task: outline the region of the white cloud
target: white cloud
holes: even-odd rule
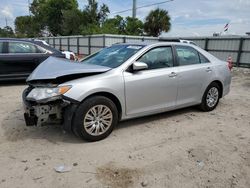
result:
[[[175,19],[172,19],[172,29],[168,35],[190,36],[195,36],[198,34],[202,36],[211,36],[215,32],[221,32],[226,22],[230,23],[228,34],[238,34],[242,35],[246,32],[250,30],[250,0],[219,0],[204,0],[200,1],[194,0],[184,1],[176,0],[171,4],[175,6],[164,6],[169,10],[170,16]],[[185,16],[189,14],[189,17]]]
[[[137,12],[138,17],[143,20],[148,13],[152,10],[159,7],[167,10],[171,17],[172,28],[168,35],[191,36],[211,36],[215,32],[221,32],[223,29],[225,24],[228,22],[230,23],[229,32],[227,33],[234,34],[245,34],[250,28],[250,0],[219,0],[204,0],[200,1],[196,0],[183,1],[179,0],[175,0],[169,3],[163,4],[159,6],[148,7],[144,9],[139,9]],[[151,4],[153,2],[150,0],[137,0],[139,5]],[[130,5],[132,7],[132,0]],[[110,5],[114,4],[118,3],[112,3]],[[120,3],[122,7],[123,3]]]
[[[138,9],[137,13],[137,17],[143,20],[150,11],[156,8],[166,9],[171,17],[172,28],[168,35],[189,36],[211,36],[215,32],[219,32],[223,30],[224,25],[228,22],[230,23],[229,29],[229,33],[240,34],[250,31],[250,0],[180,0],[174,0],[174,1],[167,3],[146,8]],[[0,27],[5,26],[5,22],[4,18],[7,17],[9,23],[13,26],[13,23],[16,16],[28,15],[28,0],[0,0]],[[132,8],[132,0],[127,1],[123,0],[98,0],[99,4],[106,3],[109,7],[111,13]],[[159,2],[163,0],[158,0],[154,1],[150,0],[137,0],[137,5],[141,6]],[[78,0],[80,8],[83,8],[87,4],[87,0]],[[125,17],[132,15],[132,11],[120,14]],[[114,17],[114,14],[109,16]]]
[[[230,24],[228,34],[238,34],[242,35],[246,33],[244,32],[250,31],[250,0],[187,0],[175,0],[168,3],[140,9],[137,10],[137,17],[144,21],[147,14],[152,10],[156,8],[160,8],[164,9],[168,11],[171,18],[172,27],[168,35],[173,36],[177,35],[180,36],[211,36],[215,32],[221,32],[228,21]],[[132,0],[127,1],[117,0],[99,0],[99,3],[106,3],[110,7],[110,11],[114,12],[127,9],[132,8]],[[163,2],[160,0],[153,1],[151,0],[137,0],[137,5],[140,6],[159,2]],[[132,12],[121,13],[122,16],[131,16]],[[114,15],[110,15],[111,18]]]
[[[7,23],[7,24],[13,28],[14,28],[14,21],[17,16],[29,15],[28,14],[28,1],[26,0],[0,0],[1,1],[0,6],[0,27],[5,27],[6,24],[5,19],[6,17]]]
[[[5,6],[5,8],[4,6],[0,13],[2,17],[7,17],[5,18],[13,19],[14,17],[12,11],[12,10],[9,6]]]

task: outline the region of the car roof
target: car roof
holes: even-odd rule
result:
[[[158,45],[176,45],[189,46],[193,46],[193,45],[188,43],[174,42],[158,41],[142,41],[144,42],[139,42],[123,43],[117,43],[113,45],[137,45],[147,47],[145,46]]]
[[[29,39],[17,38],[0,38],[0,40],[9,41],[21,41],[26,42],[24,41],[29,42],[33,40]]]
[[[0,41],[9,41],[24,42],[28,42],[33,43],[38,45],[43,44],[41,40],[31,39],[16,38],[0,38]]]
[[[191,47],[195,49],[200,53],[201,53],[206,56],[209,60],[213,61],[214,60],[219,60],[216,57],[199,47],[199,46],[187,43],[177,42],[172,42],[156,41],[149,41],[151,42],[145,41],[147,42],[141,42],[125,43],[118,43],[113,45],[133,45],[137,46],[139,45],[144,47],[142,48],[147,47],[156,47],[164,45],[172,45],[183,46],[187,46]]]
[[[9,41],[14,42],[12,41],[19,42],[27,42],[32,43],[34,44],[42,47],[55,53],[61,53],[60,51],[48,45],[46,45],[40,40],[41,41],[37,40],[36,42],[36,39],[31,39],[15,38],[0,38],[0,41],[9,42]]]

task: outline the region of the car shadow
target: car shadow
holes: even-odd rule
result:
[[[84,141],[78,137],[77,137],[72,133],[65,132],[60,125],[48,125],[41,127],[27,127],[24,122],[23,113],[21,109],[17,109],[6,116],[2,122],[2,127],[5,139],[12,142],[16,142],[20,140],[35,139],[39,139],[46,140],[51,143],[55,144],[66,143],[73,143],[78,144],[87,143],[89,142]],[[178,117],[183,114],[188,114],[200,111],[194,107],[189,107],[183,109],[167,112],[162,113],[134,119],[123,121],[119,123],[116,129],[121,129],[136,126],[138,126],[158,120],[168,119],[169,118]]]
[[[61,142],[72,143],[81,143],[85,142],[71,133],[65,132],[60,125],[50,125],[35,127],[37,126],[26,127],[23,115],[23,111],[20,109],[18,109],[8,114],[1,123],[1,128],[3,131],[4,139],[11,142],[16,142],[22,140],[36,140],[38,139],[42,140],[46,140],[51,143],[56,144],[60,144]]]
[[[3,86],[11,86],[22,85],[26,85],[26,81],[24,80],[7,80],[5,81],[0,81],[0,87]]]
[[[194,107],[189,107],[181,109],[165,112],[157,114],[141,117],[133,119],[126,120],[119,123],[117,127],[117,129],[121,129],[126,128],[132,126],[138,126],[142,124],[149,123],[154,121],[161,120],[169,118],[178,117],[181,115],[185,114],[187,115],[191,113],[194,113],[201,112],[197,107],[193,106]]]

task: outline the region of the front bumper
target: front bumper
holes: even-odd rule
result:
[[[39,126],[48,123],[60,123],[62,119],[62,113],[63,103],[59,102],[56,104],[38,104],[33,106],[25,105],[24,106],[24,116],[25,122],[27,126]]]
[[[71,105],[71,101],[60,98],[62,99],[56,99],[55,101],[51,101],[44,103],[38,103],[35,101],[28,101],[26,98],[31,89],[27,88],[23,93],[23,99],[24,117],[26,125],[27,126],[41,126],[47,124],[61,124],[63,121],[63,116],[65,116],[64,111],[67,107]]]
[[[32,126],[37,125],[38,120],[37,116],[33,115],[29,115],[31,114],[26,112],[24,113],[24,117],[26,125],[27,126]]]

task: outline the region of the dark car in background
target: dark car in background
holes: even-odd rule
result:
[[[29,75],[38,65],[49,57],[52,56],[61,58],[65,58],[65,54],[39,41],[34,40],[30,40],[9,38],[0,38],[0,80],[26,79]]]

